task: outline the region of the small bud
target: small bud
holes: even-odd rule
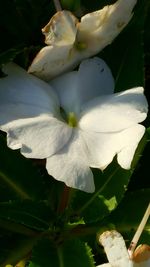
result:
[[[132,260],[137,263],[138,263],[149,260],[150,258],[150,246],[145,244],[141,245],[139,245],[134,252],[132,256]]]

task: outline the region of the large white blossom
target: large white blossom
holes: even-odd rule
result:
[[[29,69],[29,72],[47,81],[64,72],[68,70],[72,69],[77,65],[84,59],[96,54],[102,50],[106,46],[112,42],[115,38],[122,30],[128,23],[132,17],[132,12],[137,0],[117,0],[114,4],[105,6],[104,8],[94,12],[87,14],[82,17],[80,21],[69,11],[60,11],[55,14],[51,19],[49,23],[41,30],[45,36],[45,43],[48,45],[42,48],[33,61]]]
[[[70,187],[76,188],[88,192],[93,192],[95,188],[94,186],[93,175],[90,167],[97,168],[104,170],[112,161],[116,154],[118,162],[122,168],[129,169],[137,146],[145,131],[145,127],[139,124],[146,118],[147,108],[147,102],[142,87],[138,87],[114,94],[114,80],[110,70],[104,61],[98,58],[84,60],[81,64],[79,70],[67,73],[53,80],[48,84],[41,80],[27,73],[17,65],[11,63],[4,66],[3,70],[8,76],[0,80],[0,129],[7,132],[7,142],[9,147],[13,149],[20,149],[24,156],[29,158],[46,159],[46,166],[48,173],[56,179],[64,182]]]
[[[105,250],[109,263],[102,264],[96,267],[149,267],[150,265],[150,246],[146,245],[142,245],[138,246],[133,254],[132,259],[130,257],[126,247],[125,242],[121,234],[114,230],[112,231],[107,231],[103,233],[100,237],[99,241],[103,246]]]

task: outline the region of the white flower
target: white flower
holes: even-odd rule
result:
[[[81,18],[80,23],[78,20],[71,12],[67,11],[62,11],[58,12],[52,17],[50,21],[42,30],[45,36],[45,42],[48,46],[42,48],[33,61],[29,69],[29,72],[47,81],[64,72],[68,70],[72,69],[80,63],[84,59],[96,54],[101,51],[104,47],[111,43],[115,38],[122,30],[128,23],[132,17],[132,11],[137,1],[138,0],[118,0],[117,2],[111,5],[106,5],[103,9],[87,14]]]
[[[144,126],[138,124],[146,118],[147,108],[147,102],[143,93],[143,88],[139,87],[113,94],[114,88],[114,81],[111,73],[104,61],[98,58],[84,60],[80,66],[78,71],[74,71],[63,75],[53,80],[50,85],[27,73],[22,69],[13,64],[9,64],[4,67],[5,72],[8,76],[0,80],[0,129],[7,132],[8,146],[13,149],[21,149],[21,152],[25,157],[42,159],[46,158],[46,166],[48,173],[58,180],[65,182],[68,186],[88,192],[94,192],[94,186],[93,175],[90,167],[104,169],[111,163],[116,153],[118,162],[122,168],[129,169],[137,146],[145,131]],[[64,112],[59,112],[61,107]]]
[[[103,233],[100,237],[99,241],[103,246],[105,250],[109,263],[102,264],[96,267],[149,267],[150,265],[150,246],[146,245],[142,245],[138,246],[133,255],[132,259],[131,260],[128,252],[123,238],[120,233],[116,232],[118,231],[112,230],[114,231],[107,231]]]

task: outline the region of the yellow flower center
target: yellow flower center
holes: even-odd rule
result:
[[[68,123],[70,127],[77,127],[77,123],[78,125],[77,120],[77,119],[74,113],[72,112],[71,111],[68,115]]]
[[[76,48],[79,50],[85,50],[87,48],[87,44],[84,42],[77,42],[76,44]]]

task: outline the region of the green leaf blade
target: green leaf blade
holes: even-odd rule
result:
[[[53,267],[78,267],[95,267],[94,263],[93,258],[91,251],[91,249],[85,243],[80,241],[81,240],[75,239],[66,241],[61,244],[54,244],[50,241],[46,239],[41,240],[33,250],[33,251],[32,259],[29,265],[29,267],[48,267],[46,266]]]

